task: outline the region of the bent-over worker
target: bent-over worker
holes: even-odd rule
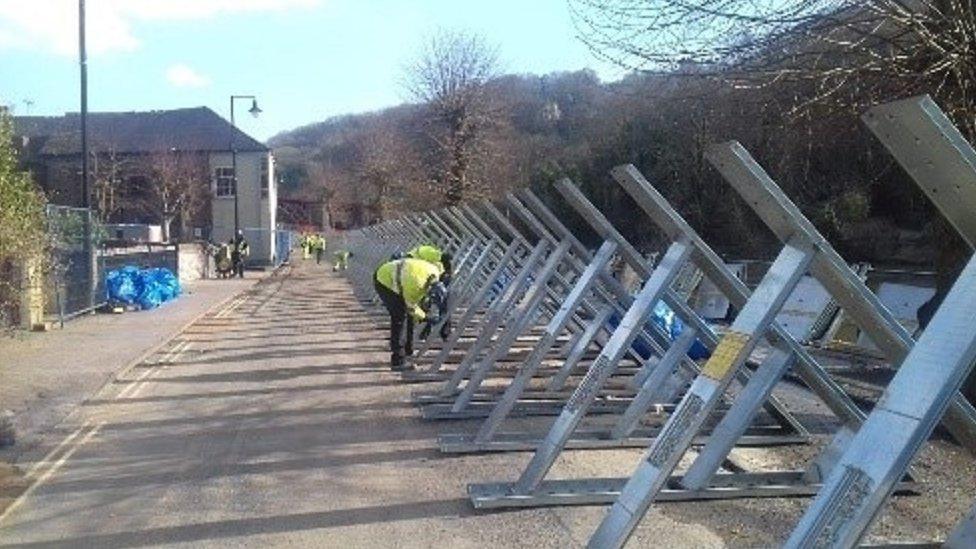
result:
[[[438,322],[440,313],[445,307],[447,295],[446,289],[440,279],[441,271],[433,264],[423,260],[411,258],[404,258],[383,263],[374,273],[374,287],[390,316],[390,332],[391,370],[400,371],[406,369],[405,358],[413,353],[414,322],[425,322],[432,324]]]
[[[341,270],[345,270],[348,268],[348,264],[349,258],[353,257],[353,253],[347,250],[341,249],[334,252],[334,263],[332,268],[333,272]]]

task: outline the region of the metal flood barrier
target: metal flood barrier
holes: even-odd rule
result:
[[[637,270],[651,275],[638,297],[638,305],[630,310],[621,323],[622,327],[639,325],[639,320],[659,298],[672,298],[667,302],[680,312],[691,327],[674,345],[671,352],[643,377],[641,390],[613,431],[618,435],[630,429],[668,385],[669,378],[679,372],[679,360],[697,336],[703,338],[711,348],[715,346],[717,338],[710,328],[684,303],[667,294],[667,286],[696,247],[698,259],[712,255],[712,262],[703,260],[702,268],[713,272],[722,263],[669,205],[657,194],[657,205],[664,208],[659,212],[649,205],[651,216],[665,228],[665,233],[675,241],[652,274],[640,262],[639,255],[595,208],[567,181],[556,185],[570,204],[585,218],[602,237],[614,240],[630,251],[630,263]],[[615,357],[605,349],[601,357],[606,360],[601,368],[592,368],[546,439],[539,446],[530,464],[515,483],[494,483],[468,486],[474,505],[486,507],[608,502],[613,500],[626,479],[605,478],[545,482],[543,478],[567,443],[595,393],[612,370]],[[709,491],[704,485],[693,492],[673,484],[667,495],[671,499],[756,496],[764,494],[810,494],[812,489],[796,471],[787,473],[724,475],[716,481],[722,484]],[[850,401],[839,397],[839,389],[823,381],[827,377],[821,368],[811,375],[816,386],[822,386],[841,414],[849,414],[856,409]],[[758,406],[767,405],[773,416],[804,435],[806,431],[768,393],[754,398]],[[734,426],[739,430],[734,433],[721,433],[722,423],[716,429],[726,454],[736,442],[748,443],[749,417]],[[627,346],[632,330],[620,329],[614,333],[613,345]],[[743,284],[725,270],[722,284],[737,283],[739,292],[747,292]],[[643,207],[648,203],[640,197],[647,192],[647,188],[633,187],[629,189]],[[624,181],[642,179],[632,167],[629,173],[614,173]],[[804,360],[810,364],[814,361],[801,350]],[[750,386],[743,370],[744,385]],[[687,376],[681,379],[681,385],[689,381]],[[692,365],[693,376],[697,374],[697,367]],[[710,438],[698,438],[700,444]],[[723,458],[714,467],[721,465]]]
[[[940,420],[958,428],[961,415],[959,404],[958,392],[976,360],[976,256],[969,261],[921,336],[905,357],[874,410],[841,457],[837,465],[785,544],[789,547],[850,547],[859,542],[891,493],[894,480],[901,476]],[[971,248],[976,245],[976,152],[928,96],[874,107],[864,117],[865,122]],[[972,508],[946,540],[945,547],[959,548],[976,546],[976,507]]]
[[[635,167],[618,166],[610,174],[669,243],[654,263],[647,260],[569,179],[554,185],[561,199],[598,240],[592,249],[532,191],[524,188],[493,202],[483,201],[408,215],[344,234],[345,244],[356,255],[346,275],[374,325],[385,328],[386,316],[373,291],[373,270],[395,253],[429,242],[455,255],[448,308],[453,330],[442,339],[436,326],[410,359],[415,369],[399,375],[404,383],[421,384],[411,397],[425,421],[480,420],[475,431],[443,432],[437,443],[444,453],[532,452],[528,463],[513,480],[468,485],[468,495],[476,508],[611,504],[607,514],[589,541],[589,547],[622,547],[655,501],[800,496],[815,496],[785,545],[792,547],[854,547],[891,494],[913,487],[909,462],[940,421],[959,443],[976,449],[976,411],[958,391],[976,360],[976,259],[971,260],[916,343],[902,313],[893,312],[883,286],[873,293],[866,283],[864,266],[848,264],[741,145],[732,141],[708,147],[705,158],[745,200],[783,246],[756,287],[750,289]],[[877,106],[864,116],[866,123],[970,246],[976,245],[976,153],[928,96]],[[897,371],[876,407],[866,415],[804,345],[831,337],[841,316],[857,326],[864,346],[874,347]],[[748,471],[736,464],[731,454],[734,447],[805,443],[811,434],[772,390],[791,372],[836,418],[839,428],[815,457],[794,470]],[[632,476],[547,480],[551,468],[565,450],[645,447]],[[946,547],[972,547],[976,532],[976,504],[946,539]],[[651,317],[656,307],[666,307],[684,325],[680,335],[669,334]],[[642,281],[632,294],[610,272],[613,263],[624,262]],[[720,334],[707,318],[731,308],[739,312]],[[675,470],[691,446],[698,449],[685,472]],[[707,285],[706,302],[689,300],[691,289]],[[696,360],[695,345],[708,349],[708,360]],[[513,431],[512,418],[536,418]]]
[[[742,309],[722,343],[725,352],[714,353],[660,437],[651,446],[588,544],[592,547],[622,547],[664,486],[663,478],[673,470],[730,374],[739,368],[755,343],[756,336],[785,290],[806,270],[816,277],[893,364],[904,364],[916,354],[935,353],[926,346],[914,351],[911,336],[838,256],[829,244],[742,147],[735,142],[712,146],[705,156],[786,245],[752,297]],[[866,440],[870,441],[858,461],[862,467],[879,458],[896,456],[897,438],[912,432],[892,419],[875,419],[887,405],[886,396],[863,427],[848,423],[836,434],[816,464],[818,474],[824,480],[823,493],[837,492],[839,496],[820,495],[814,502],[821,505],[822,513],[810,512],[799,526],[811,528],[810,534],[794,533],[787,545],[802,547],[854,546],[858,538],[840,535],[842,521],[850,521],[871,493],[872,483],[844,463]],[[956,389],[938,392],[944,424],[959,442],[973,448],[976,421],[972,406],[960,395]],[[947,339],[976,353],[976,324],[972,323],[976,305],[962,297],[952,309],[965,309],[968,322],[957,321],[952,327],[932,323],[929,328],[948,345]],[[902,468],[888,471],[884,493],[888,496],[904,477],[908,462]],[[955,367],[951,353],[942,353],[942,363],[969,372],[975,355],[964,356],[965,367]],[[880,423],[882,432],[895,440],[889,445],[874,437]],[[907,400],[919,406],[918,390],[908,389]],[[927,437],[941,413],[930,421],[930,428],[918,442],[919,446]],[[951,206],[957,209],[968,201],[957,201]],[[708,452],[707,445],[695,463]],[[936,146],[931,139],[926,146]],[[951,209],[946,215],[953,218]]]

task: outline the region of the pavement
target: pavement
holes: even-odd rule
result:
[[[325,269],[302,261],[287,273],[261,281],[254,288],[204,315],[92,396],[55,429],[46,453],[18,461],[26,491],[0,514],[0,547],[142,547],[146,546],[243,547],[582,547],[606,512],[604,507],[564,507],[510,511],[476,511],[465,498],[467,483],[513,480],[529,460],[530,454],[444,455],[436,447],[440,432],[473,430],[477,423],[423,421],[409,396],[419,386],[405,384],[388,370],[384,334],[357,301],[345,280]],[[740,546],[767,547],[782,541],[809,501],[802,498],[677,503],[659,506],[638,526],[630,546],[709,547]],[[643,450],[569,451],[554,466],[552,478],[630,475]],[[903,535],[942,528],[954,517],[942,510],[942,524],[929,516],[907,520],[896,514],[890,528]],[[788,467],[787,456],[769,448],[740,456],[759,466]],[[966,459],[954,451],[947,459],[932,462],[932,471],[958,471]],[[971,500],[965,494],[955,497],[962,512]]]
[[[115,314],[96,314],[80,317],[48,332],[16,332],[0,338],[0,409],[13,411],[18,441],[13,447],[0,450],[0,461],[14,461],[36,449],[45,433],[61,422],[82,403],[124,368],[133,364],[156,347],[169,341],[187,324],[210,309],[251,287],[267,273],[250,271],[246,279],[214,280],[199,280],[184,285],[184,292],[178,299],[153,310]]]

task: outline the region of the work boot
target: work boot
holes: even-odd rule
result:
[[[405,359],[403,355],[391,355],[391,371],[400,372],[413,370],[414,368],[412,364],[408,364]]]
[[[408,363],[400,362],[398,363],[391,364],[391,371],[396,372],[403,372],[412,371],[415,369],[413,365]]]

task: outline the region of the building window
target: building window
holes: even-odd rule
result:
[[[214,172],[215,195],[218,197],[225,197],[234,196],[236,190],[235,187],[234,168],[230,167],[217,167]]]
[[[267,156],[261,158],[260,179],[261,198],[267,198],[269,193],[269,161]]]

